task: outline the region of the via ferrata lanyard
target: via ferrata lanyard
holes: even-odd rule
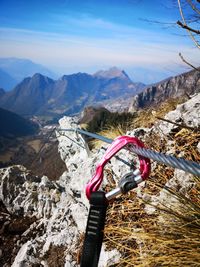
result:
[[[82,254],[81,261],[81,267],[98,267],[99,258],[103,240],[103,234],[106,216],[106,211],[110,200],[121,194],[125,194],[132,189],[136,188],[138,184],[145,180],[149,176],[150,170],[150,160],[142,156],[139,156],[140,168],[132,171],[123,176],[117,188],[106,194],[105,192],[101,191],[97,191],[102,183],[103,177],[103,173],[104,167],[109,160],[118,152],[123,148],[130,150],[131,146],[140,147],[144,148],[144,144],[138,139],[134,137],[126,136],[121,136],[116,138],[112,144],[108,148],[101,161],[97,166],[95,174],[86,187],[86,195],[90,202],[90,208],[87,223],[85,237]]]

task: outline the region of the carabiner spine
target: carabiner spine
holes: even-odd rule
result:
[[[90,194],[98,190],[103,179],[103,173],[104,167],[109,160],[118,152],[127,145],[134,145],[138,147],[144,147],[144,145],[140,140],[135,137],[125,136],[121,136],[117,138],[116,138],[113,143],[109,146],[105,154],[98,165],[96,169],[96,170],[95,174],[91,180],[87,185],[86,190],[86,195],[89,200],[90,198]],[[141,177],[143,180],[147,178],[149,174],[150,170],[150,160],[147,158],[141,156],[137,156],[139,157],[140,165],[140,169]]]

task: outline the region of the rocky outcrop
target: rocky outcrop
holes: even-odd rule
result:
[[[194,70],[193,71],[187,72],[169,79],[163,82],[151,86],[146,88],[145,90],[134,97],[130,106],[129,109],[130,112],[133,112],[139,109],[146,108],[158,105],[159,104],[170,98],[178,98],[182,96],[188,95],[192,95],[196,93],[200,92],[200,71]]]
[[[55,207],[55,204],[59,201],[60,197],[61,191],[60,187],[56,183],[51,181],[44,175],[42,178],[32,175],[25,167],[18,165],[10,167],[1,170],[0,183],[1,183],[0,190],[0,198],[4,205],[11,214],[24,214],[27,216],[40,218],[45,216],[47,218],[51,216]]]
[[[43,266],[48,266],[49,254],[53,247],[59,247],[63,249],[64,266],[69,267],[78,266],[78,257],[80,246],[81,235],[84,233],[87,219],[88,209],[88,200],[86,199],[84,189],[87,182],[92,176],[97,161],[102,157],[104,150],[89,157],[86,150],[74,143],[64,135],[58,134],[60,155],[65,162],[68,172],[64,172],[58,181],[52,182],[45,175],[41,178],[33,176],[22,166],[15,166],[7,168],[1,170],[0,183],[0,199],[7,209],[9,213],[36,218],[36,220],[20,237],[14,248],[13,254],[18,251],[12,266],[32,266],[39,263]],[[99,266],[103,267],[108,263],[112,263],[119,258],[119,254],[116,250],[106,251],[103,247]],[[61,128],[68,128],[78,121],[74,118],[64,117],[60,122]],[[80,142],[79,138],[73,133],[67,135],[76,141]],[[54,264],[58,260],[54,259]],[[25,237],[29,237],[28,241]]]
[[[181,124],[198,129],[200,126],[200,94],[195,94],[191,99],[184,103],[177,106],[176,110],[172,111],[169,112],[165,117],[165,119],[173,122]],[[163,132],[166,136],[168,134],[173,130],[179,126],[166,122],[162,122],[158,124],[161,131],[162,134]]]
[[[17,241],[14,245],[13,252],[15,256],[12,266],[16,267],[27,266],[55,266],[62,257],[62,264],[59,266],[72,267],[77,267],[79,262],[80,246],[86,223],[88,211],[88,201],[85,195],[85,185],[91,178],[94,172],[95,167],[105,152],[103,149],[89,151],[84,149],[85,145],[84,140],[74,132],[62,132],[60,131],[56,134],[59,141],[59,150],[61,158],[65,163],[68,171],[63,173],[59,180],[55,182],[50,181],[45,175],[41,178],[33,176],[23,167],[17,166],[1,169],[0,178],[0,199],[11,215],[15,214],[36,218],[24,232],[19,234]],[[186,103],[177,107],[177,110],[167,114],[168,118],[175,118],[177,121],[181,119],[186,125],[200,127],[199,113],[200,93]],[[167,185],[171,187],[174,187],[184,193],[193,186],[192,175],[176,169]],[[109,174],[113,172],[113,179],[117,182],[130,168],[123,163],[114,158],[106,165],[104,179],[102,187],[105,187],[109,180]],[[161,131],[165,133],[164,140],[174,129],[175,125],[166,129],[165,122],[161,122],[150,129],[136,129],[126,134],[133,136],[138,136],[141,140],[153,133],[157,133]],[[113,263],[118,261],[120,256],[117,250],[108,251],[103,247],[101,254],[99,267],[112,266]],[[138,196],[150,200],[155,204],[162,200],[167,205],[171,203],[170,197],[162,190],[158,196],[142,195],[140,186],[138,189]],[[60,129],[74,128],[77,123],[77,118],[63,117],[60,121]],[[125,151],[120,151],[119,156],[127,160],[134,160],[138,161],[137,157]],[[167,139],[167,154],[173,154],[173,141]],[[154,212],[151,207],[147,207],[147,212],[150,213]],[[156,168],[157,162],[152,163],[152,171]],[[3,229],[1,227],[2,233],[6,228],[6,222]],[[190,121],[194,115],[194,120]]]

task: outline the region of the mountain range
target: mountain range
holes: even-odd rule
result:
[[[62,76],[59,80],[54,80],[38,73],[30,77],[26,78],[11,91],[1,94],[0,101],[0,107],[10,110],[24,116],[42,115],[55,117],[64,115],[71,115],[79,112],[86,106],[103,104],[104,101],[116,99],[122,96],[125,97],[130,98],[138,93],[143,89],[145,85],[141,83],[133,83],[125,72],[114,67],[106,71],[100,71],[92,75],[85,73],[79,73]]]
[[[56,74],[51,71],[47,68],[39,64],[37,64],[32,61],[28,59],[10,58],[0,58],[0,88],[2,87],[3,89],[7,91],[12,89],[20,82],[26,77],[32,76],[36,73],[40,73],[47,76],[52,78],[56,78]]]
[[[169,98],[176,98],[185,95],[190,95],[200,91],[200,71],[194,70],[172,77],[166,79],[158,83],[147,86],[141,83],[133,83],[126,72],[115,67],[113,67],[108,70],[101,70],[92,75],[85,73],[77,73],[63,76],[59,79],[55,80],[38,72],[31,77],[24,78],[13,90],[6,92],[0,87],[0,107],[11,111],[23,116],[31,116],[36,115],[54,118],[58,118],[64,115],[71,115],[79,113],[87,106],[104,106],[110,111],[122,111],[127,110],[133,112],[139,109],[146,108],[150,106],[154,106],[164,101]]]

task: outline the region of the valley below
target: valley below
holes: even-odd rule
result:
[[[99,134],[108,138],[113,139],[119,136],[126,135],[139,138],[148,147],[155,151],[194,161],[199,164],[200,152],[199,120],[200,116],[200,71],[193,71],[171,78],[159,83],[142,89],[131,82],[126,73],[117,69],[104,72],[99,72],[92,76],[81,73],[63,76],[60,80],[54,81],[42,75],[38,74],[26,79],[13,90],[3,95],[0,100],[0,119],[1,123],[0,142],[0,266],[7,267],[31,266],[58,267],[69,266],[75,267],[79,266],[88,211],[88,202],[85,195],[85,186],[92,175],[95,167],[104,154],[108,145],[95,142],[85,138],[89,148],[86,152],[83,146],[77,144],[82,138],[73,131],[65,132],[58,134],[55,129],[67,129],[77,126],[90,132]],[[166,215],[170,223],[175,220],[182,230],[185,226],[185,218],[182,213],[187,215],[187,210],[180,210],[184,223],[183,226],[178,214],[171,218],[171,209],[167,215],[157,209],[157,205],[162,205],[162,201],[170,207],[174,196],[182,192],[191,194],[191,201],[188,199],[187,205],[193,205],[197,195],[190,192],[198,192],[191,174],[153,162],[149,179],[144,184],[129,195],[117,198],[115,204],[111,203],[108,213],[108,219],[105,230],[105,247],[101,250],[100,266],[123,266],[127,259],[134,263],[130,266],[140,266],[144,254],[149,262],[148,266],[153,267],[155,262],[151,262],[152,257],[150,251],[139,247],[134,238],[127,237],[128,243],[124,240],[124,217],[130,222],[130,233],[140,225],[143,233],[149,238],[149,232],[155,221],[165,221]],[[124,163],[113,158],[107,165],[105,169],[105,180],[101,187],[106,191],[118,187],[120,177],[131,170]],[[167,225],[157,224],[153,230],[153,234],[157,233],[159,242],[150,239],[147,247],[152,247],[152,251],[158,251],[157,263],[161,266],[164,262],[160,256],[163,252],[159,250],[161,238],[160,234]],[[177,250],[182,252],[182,245],[186,246],[188,262],[193,258],[194,253],[187,249],[187,243],[182,242],[185,232],[179,232],[180,238],[177,238],[177,230],[170,225],[173,236],[166,236],[168,244],[175,239],[181,242],[181,246]],[[131,163],[137,161],[137,157],[124,151],[119,151],[119,157]],[[158,213],[152,210],[145,204],[146,200],[151,201]],[[174,261],[179,260],[180,264],[172,266],[183,266],[184,259],[178,254]],[[165,191],[166,185],[175,192],[170,196]],[[174,249],[169,246],[166,250],[170,259]],[[137,226],[134,222],[130,209],[134,209],[134,214],[137,218]],[[113,232],[113,225],[117,226],[120,231]],[[193,242],[193,235],[188,237],[189,243]],[[64,113],[59,113],[62,107],[67,108]],[[177,210],[178,205],[174,203],[173,210]],[[180,202],[185,200],[180,194]],[[197,266],[193,263],[185,266]],[[129,250],[123,249],[124,244]],[[131,258],[134,254],[136,261]],[[116,246],[116,239],[120,246]],[[144,219],[149,221],[144,224]]]
[[[54,130],[57,125],[47,125],[45,126],[41,126],[39,132],[33,135],[22,137],[15,137],[17,138],[9,137],[0,137],[0,168],[2,168],[14,165],[22,165],[31,170],[34,175],[42,176],[45,175],[54,180],[58,179],[61,175],[66,169],[65,165],[61,159],[58,150],[58,142]]]

